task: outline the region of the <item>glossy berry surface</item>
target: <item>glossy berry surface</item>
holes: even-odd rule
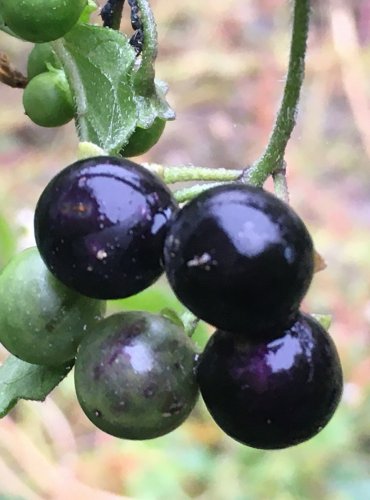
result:
[[[128,312],[114,315],[105,319],[82,342],[77,355],[75,369],[75,383],[77,395],[82,408],[90,420],[103,431],[118,437],[128,439],[151,439],[172,431],[186,419],[195,404],[198,394],[195,371],[196,356],[193,345],[182,329],[163,317],[143,312]]]
[[[74,357],[81,339],[103,317],[105,310],[105,302],[88,298],[77,293],[58,282],[47,269],[36,248],[30,248],[17,255],[4,269],[0,275],[0,341],[12,354],[29,363],[53,366],[61,365]]]
[[[34,42],[46,42],[58,39],[67,33],[77,22],[88,0],[0,0],[0,10],[3,18],[7,26],[19,37],[27,41]]]
[[[162,254],[166,231],[176,205],[170,192],[160,180],[141,166],[128,160],[109,157],[97,157],[77,162],[63,170],[47,185],[38,202],[35,214],[35,237],[41,255],[50,270],[60,281],[83,294],[100,299],[110,299],[127,297],[141,291],[153,283],[163,273]]]
[[[201,392],[208,409],[216,422],[228,435],[248,446],[264,449],[277,449],[296,445],[316,435],[330,420],[340,400],[343,384],[341,367],[335,345],[325,330],[311,317],[299,314],[296,322],[277,339],[269,342],[252,343],[240,336],[217,330],[209,341],[201,357],[198,369],[198,380]]]
[[[65,75],[62,70],[55,70],[42,73],[30,80],[23,93],[23,104],[25,112],[30,119],[39,126],[48,127],[54,127],[61,126],[71,121],[74,116],[74,108],[72,95]]]
[[[153,147],[157,143],[161,136],[164,130],[166,123],[166,121],[159,118],[156,118],[151,127],[146,129],[138,127],[135,129],[134,133],[130,136],[129,141],[120,152],[121,156],[125,157],[129,157],[136,156],[143,154]]]
[[[191,201],[178,212],[169,230],[164,249],[165,267],[168,279],[179,300],[197,316],[215,326],[230,331],[247,331],[249,336],[262,334],[269,335],[270,329],[274,333],[278,325],[286,326],[294,315],[311,282],[313,271],[313,244],[307,229],[299,217],[284,203],[271,194],[261,189],[245,185],[229,185],[212,188]]]

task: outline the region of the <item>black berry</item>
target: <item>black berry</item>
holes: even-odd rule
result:
[[[300,314],[292,327],[284,332],[280,338],[269,342],[251,343],[241,336],[217,330],[209,341],[201,358],[198,370],[198,380],[201,392],[208,409],[218,425],[230,436],[244,444],[257,448],[268,449],[283,448],[298,444],[316,435],[330,420],[340,400],[343,384],[341,367],[335,345],[325,330],[314,320],[308,316]]]
[[[35,215],[35,238],[41,255],[51,272],[66,285],[88,296],[103,299],[110,299],[126,297],[141,291],[153,283],[163,271],[161,261],[165,236],[169,221],[176,206],[171,194],[165,185],[145,168],[128,160],[109,157],[97,157],[76,162],[59,173],[46,187],[37,204]]]
[[[284,203],[271,194],[261,189],[245,185],[228,185],[210,189],[188,203],[176,216],[167,235],[164,252],[166,272],[170,283],[179,300],[197,316],[215,326],[230,331],[247,331],[249,335],[274,332],[279,325],[286,326],[299,308],[300,303],[308,288],[313,274],[313,244],[307,229],[299,217]]]
[[[143,312],[129,312],[114,315],[102,321],[82,342],[77,355],[75,369],[75,382],[77,395],[82,408],[90,420],[102,430],[115,436],[127,439],[149,439],[163,435],[175,429],[185,420],[194,406],[198,395],[195,370],[196,356],[192,342],[179,327],[163,317]]]

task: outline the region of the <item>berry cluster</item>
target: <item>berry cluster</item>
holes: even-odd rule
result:
[[[27,0],[20,3],[13,0],[0,0],[0,13],[5,23],[14,35],[22,39],[36,44],[30,55],[28,63],[28,83],[23,95],[23,103],[25,112],[35,124],[45,127],[54,127],[64,125],[74,117],[75,111],[72,95],[65,75],[57,59],[49,42],[56,40],[69,32],[77,23],[87,4],[87,0],[49,0],[48,5],[42,0]]]
[[[314,269],[314,252],[311,238],[301,219],[284,203],[264,190],[245,185],[234,184],[210,189],[191,201],[176,214],[167,235],[164,250],[164,258],[167,277],[179,300],[197,316],[217,328],[201,356],[198,368],[198,383],[204,400],[215,421],[230,436],[247,445],[265,449],[282,448],[297,444],[317,434],[329,421],[339,402],[343,384],[341,367],[335,346],[325,330],[313,319],[299,312],[300,304],[311,282]]]
[[[299,311],[300,303],[310,284],[313,273],[313,245],[307,229],[297,215],[284,203],[262,189],[240,184],[233,184],[209,189],[180,209],[165,184],[145,168],[128,160],[102,156],[79,161],[64,169],[47,185],[38,202],[35,213],[35,236],[39,253],[34,249],[26,251],[14,260],[0,277],[0,293],[3,306],[0,311],[0,341],[15,355],[29,362],[55,366],[76,357],[75,382],[78,399],[88,418],[102,430],[121,438],[148,439],[170,432],[186,419],[196,402],[199,387],[210,413],[221,428],[238,441],[259,448],[281,448],[297,444],[313,436],[326,425],[338,404],[342,389],[342,373],[335,346],[326,332],[315,320]],[[161,316],[140,312],[126,312],[102,319],[105,299],[124,298],[140,292],[156,281],[164,270],[177,297],[195,315],[217,328],[199,359],[193,345],[180,326]],[[33,297],[23,311],[17,301],[20,286],[23,295]]]

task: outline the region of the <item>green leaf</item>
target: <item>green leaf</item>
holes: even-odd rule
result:
[[[140,310],[155,313],[153,314],[160,313],[165,308],[169,308],[175,311],[179,315],[184,311],[184,307],[180,303],[173,294],[166,282],[162,281],[157,283],[137,294],[127,298],[109,301],[108,304],[109,312],[114,312],[136,310]]]
[[[89,141],[111,154],[116,154],[127,141],[137,125],[137,107],[134,97],[132,78],[132,73],[136,55],[126,36],[116,31],[101,27],[81,24],[77,26],[68,33],[64,39],[54,42],[53,46],[64,67],[76,103],[77,111],[76,123],[81,141]]]
[[[141,95],[140,92],[135,92],[135,98],[138,108],[138,126],[144,128],[148,128],[153,124],[154,120],[158,117],[164,120],[171,120],[175,119],[175,113],[168,103],[165,97],[169,88],[166,83],[160,80],[155,80],[151,95]]]
[[[160,311],[161,316],[165,317],[167,319],[176,325],[182,328],[184,328],[184,324],[179,316],[173,309],[166,307]]]
[[[65,377],[72,368],[73,364],[72,362],[67,365],[55,368],[51,368],[43,366],[30,364],[10,355],[0,368],[0,418],[6,415],[15,405],[20,399],[43,401],[46,397]]]

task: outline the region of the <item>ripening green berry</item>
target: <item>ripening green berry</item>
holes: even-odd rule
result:
[[[120,151],[121,156],[126,157],[138,156],[145,153],[150,149],[157,143],[161,136],[164,130],[166,123],[166,121],[160,118],[156,118],[151,126],[147,129],[139,127],[136,128],[131,136],[130,135],[129,141]]]
[[[103,315],[105,310],[105,302],[88,298],[71,290],[59,282],[48,270],[42,260],[36,248],[30,248],[20,253],[5,267],[0,276],[0,341],[12,354],[29,363],[51,366],[56,366],[66,362],[74,357],[78,346],[83,336],[90,331]]]
[[[28,58],[27,69],[27,75],[29,80],[40,74],[49,71],[48,65],[49,65],[55,68],[61,68],[60,63],[55,54],[50,43],[42,43],[40,44],[36,44],[30,53]]]
[[[140,311],[115,314],[103,320],[83,339],[76,356],[75,375],[75,383],[78,400],[87,417],[100,429],[112,435],[125,439],[151,439],[169,433],[183,423],[195,405],[198,393],[195,371],[197,357],[193,344],[180,327],[160,316]]]
[[[55,127],[63,125],[69,122],[74,117],[74,108],[72,95],[65,75],[62,70],[53,70],[38,75],[30,81],[24,91],[23,98],[23,103],[25,112],[33,122],[40,126],[47,127]]]

